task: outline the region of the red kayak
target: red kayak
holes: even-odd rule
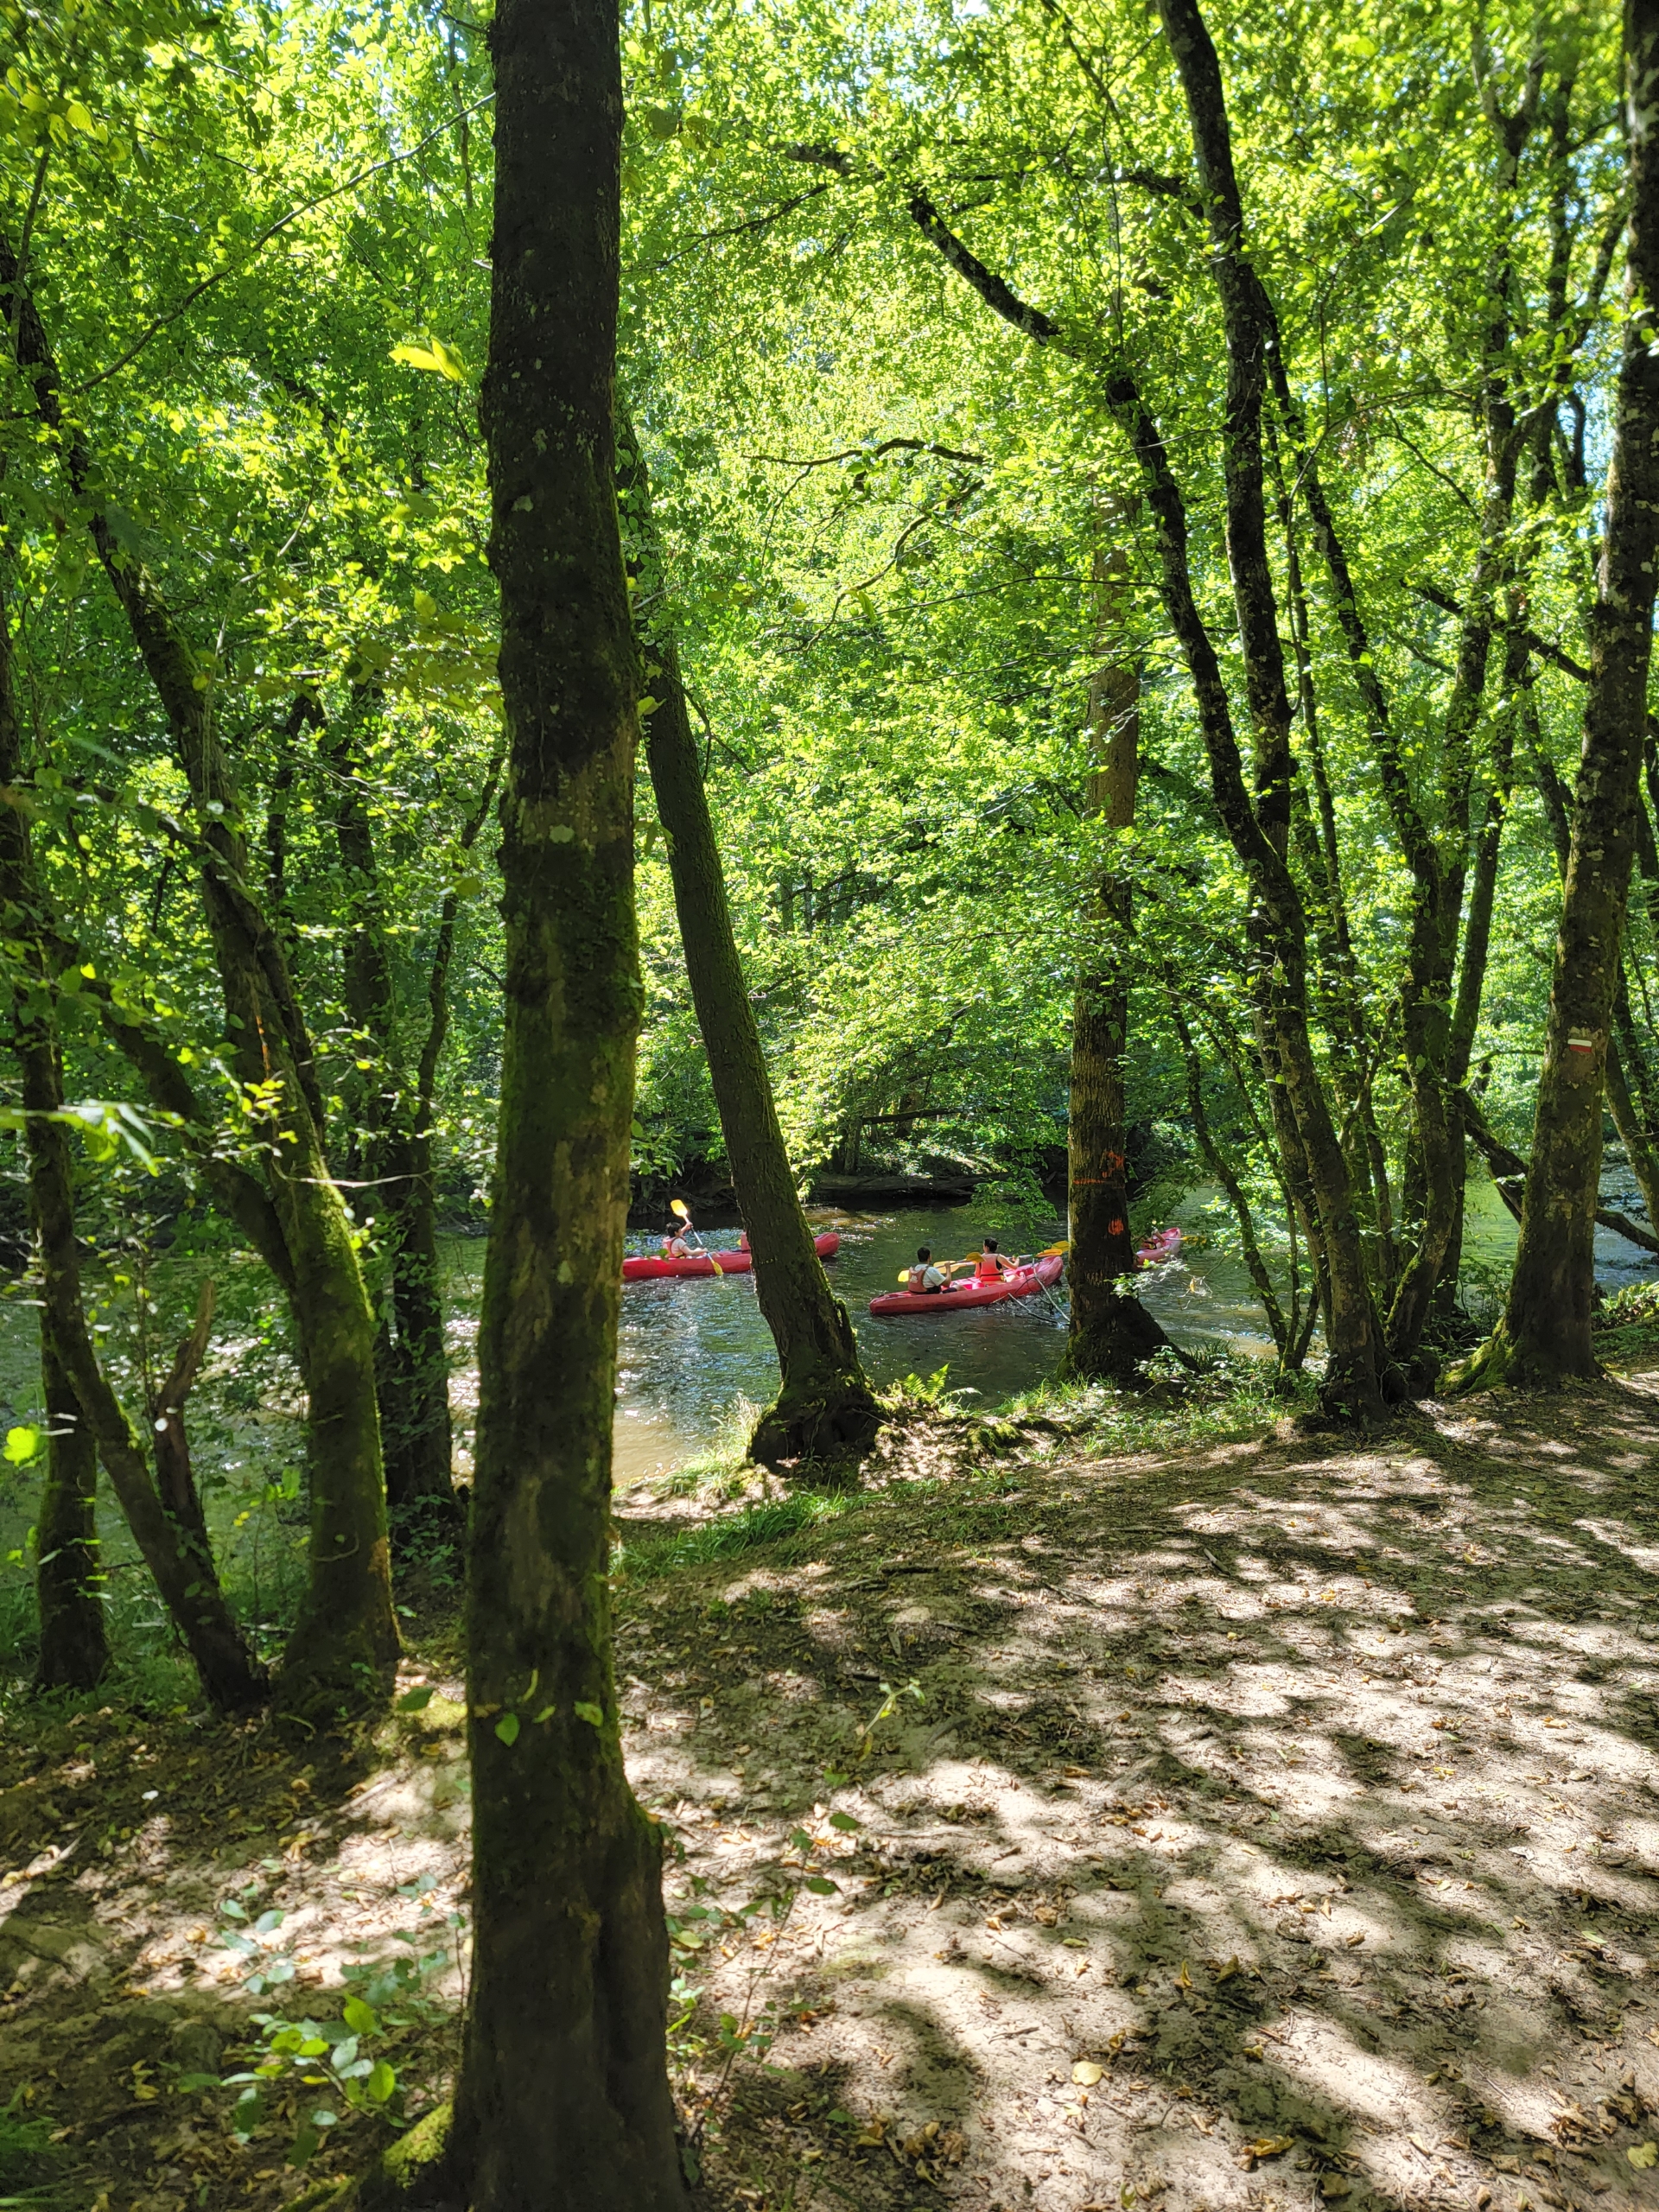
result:
[[[1177,1255],[1182,1243],[1182,1231],[1179,1227],[1172,1225],[1154,1233],[1136,1250],[1137,1267],[1143,1268],[1154,1267]]]
[[[1020,1268],[1012,1274],[995,1281],[982,1281],[969,1276],[938,1293],[918,1294],[903,1291],[879,1295],[869,1301],[869,1313],[880,1316],[921,1313],[949,1313],[967,1308],[984,1306],[1037,1294],[1058,1279],[1064,1268],[1064,1256],[1050,1255]]]
[[[716,1274],[728,1275],[751,1271],[754,1262],[750,1250],[732,1248],[712,1252],[695,1251],[682,1258],[661,1255],[625,1258],[623,1265],[623,1281],[652,1281],[684,1277],[709,1277]],[[819,1255],[829,1258],[838,1251],[839,1234],[829,1231],[814,1238]]]

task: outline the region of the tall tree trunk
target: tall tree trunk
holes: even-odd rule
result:
[[[291,1302],[299,1361],[308,1389],[307,1461],[311,1509],[308,1590],[289,1643],[278,1692],[282,1706],[308,1726],[372,1701],[388,1688],[400,1644],[391,1601],[383,1472],[375,1390],[374,1324],[347,1216],[326,1160],[323,1107],[309,1040],[281,942],[253,891],[241,810],[214,724],[212,673],[198,667],[188,639],[150,570],[121,548],[94,494],[92,457],[77,425],[65,421],[50,345],[10,244],[0,238],[0,298],[10,302],[20,365],[34,386],[41,422],[62,442],[71,487],[86,505],[94,547],[165,713],[195,812],[201,897],[225,1001],[228,1060],[240,1082],[259,1096],[270,1215],[284,1249],[279,1275]],[[115,1480],[101,1428],[99,1443]]]
[[[1352,1187],[1308,1030],[1306,915],[1286,861],[1291,807],[1290,708],[1266,535],[1262,414],[1269,362],[1278,342],[1270,306],[1244,249],[1244,224],[1217,57],[1196,0],[1159,0],[1160,13],[1183,87],[1228,341],[1228,378],[1223,439],[1229,558],[1254,741],[1254,799],[1217,788],[1224,817],[1248,810],[1249,846],[1264,845],[1273,856],[1251,849],[1251,872],[1271,952],[1270,1004],[1279,1065],[1316,1198],[1325,1265],[1327,1366],[1323,1394],[1330,1410],[1362,1419],[1380,1411],[1385,1376]]]
[[[631,1794],[624,1766],[613,1678],[609,1564],[613,1396],[636,1039],[641,1010],[632,879],[635,664],[613,484],[613,357],[619,282],[621,102],[617,0],[502,0],[494,19],[496,168],[491,334],[482,402],[493,504],[490,556],[501,588],[500,674],[510,747],[501,837],[506,978],[500,1114],[480,1342],[480,1386],[467,1619],[474,1820],[474,1965],[449,2158],[472,2212],[518,2212],[554,2195],[589,2212],[669,2212],[684,2202],[664,2050],[668,1955],[661,1892],[661,1839]]]
[[[26,1003],[19,1008],[18,1043],[31,1209],[41,1273],[42,1377],[53,1436],[41,1515],[41,1681],[47,1687],[84,1686],[100,1673],[107,1656],[102,1611],[90,1582],[97,1565],[94,1452],[102,1455],[124,1516],[171,1618],[197,1666],[205,1694],[221,1710],[245,1709],[264,1701],[265,1684],[224,1598],[206,1534],[175,1523],[158,1496],[149,1466],[101,1368],[85,1313],[74,1219],[73,1170],[69,1136],[60,1119],[63,1096],[48,951],[56,937],[37,872],[27,815],[16,801],[0,806],[0,908],[7,930],[23,947],[32,980]],[[14,793],[22,780],[22,749],[4,594],[0,593],[0,787]]]
[[[1135,1270],[1135,1241],[1129,1225],[1124,1069],[1128,1024],[1128,943],[1133,923],[1131,881],[1121,867],[1103,869],[1088,920],[1093,943],[1080,964],[1074,1001],[1068,1120],[1069,1280],[1071,1312],[1062,1375],[1082,1380],[1103,1379],[1127,1388],[1141,1383],[1142,1363],[1169,1340],[1140,1300],[1118,1290]],[[1096,550],[1092,579],[1097,664],[1089,690],[1090,742],[1094,762],[1088,781],[1088,810],[1113,832],[1133,826],[1139,774],[1141,676],[1128,631],[1128,561],[1122,545]]]
[[[1544,1057],[1516,1258],[1504,1316],[1491,1344],[1465,1370],[1465,1382],[1546,1386],[1599,1372],[1592,1339],[1593,1239],[1602,1149],[1601,1105],[1634,841],[1659,543],[1659,0],[1625,0],[1624,33],[1630,186],[1623,351],[1618,383],[1598,595],[1590,617],[1591,676],[1572,827],[1572,837],[1546,1026]]]
[[[645,680],[657,702],[646,719],[647,759],[659,817],[667,834],[670,871],[693,1001],[708,1058],[733,1183],[753,1254],[757,1298],[776,1344],[782,1378],[779,1397],[757,1424],[750,1446],[753,1458],[772,1465],[800,1462],[809,1476],[815,1463],[830,1471],[869,1444],[880,1425],[880,1410],[862,1371],[847,1307],[834,1296],[801,1209],[731,921],[723,873],[682,681],[645,465],[632,422],[620,413],[619,481],[636,539],[639,572],[635,603],[646,656]]]
[[[345,961],[344,993],[347,1012],[372,1061],[362,1084],[363,1165],[367,1205],[385,1248],[390,1306],[376,1366],[387,1503],[395,1514],[435,1505],[452,1514],[456,1510],[445,1325],[426,1118],[403,1050],[393,964],[371,819],[365,800],[359,724],[381,696],[372,686],[359,686],[328,750],[335,776],[334,803],[336,836],[348,883],[349,933]]]
[[[36,1589],[41,1635],[36,1683],[42,1690],[91,1688],[107,1670],[109,1654],[96,1519],[97,1447],[56,1345],[54,1332],[43,1313],[41,1324],[42,1390],[48,1433],[46,1471],[36,1521]]]
[[[1457,1147],[1459,1200],[1454,1229],[1442,1259],[1433,1325],[1434,1341],[1442,1351],[1468,1338],[1472,1326],[1459,1304],[1465,1221],[1464,1193],[1467,1184],[1467,1135],[1461,1103],[1479,1018],[1490,948],[1500,853],[1513,782],[1516,721],[1534,710],[1529,646],[1514,605],[1506,639],[1503,703],[1497,719],[1483,814],[1476,840],[1448,1043],[1446,1077]]]

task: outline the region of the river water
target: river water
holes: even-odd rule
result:
[[[990,1405],[1052,1377],[1065,1345],[1064,1291],[990,1307],[878,1319],[867,1312],[870,1296],[893,1288],[922,1243],[943,1259],[957,1259],[993,1233],[1007,1252],[1031,1252],[1065,1236],[1059,1217],[992,1203],[830,1218],[842,1239],[828,1274],[854,1320],[866,1370],[879,1386],[948,1368],[949,1384]],[[616,1478],[622,1486],[685,1463],[747,1422],[776,1389],[777,1363],[750,1274],[626,1285],[622,1293],[615,1440]],[[200,1476],[232,1518],[279,1484],[291,1491],[298,1479],[297,1380],[280,1348],[268,1282],[251,1258],[164,1262],[162,1273],[177,1277],[172,1327],[181,1333],[194,1299],[195,1276],[209,1266],[220,1282],[220,1313],[204,1385],[190,1416]],[[1170,1216],[1188,1235],[1177,1259],[1141,1276],[1141,1298],[1178,1344],[1263,1357],[1272,1351],[1261,1308],[1233,1243],[1230,1213],[1211,1189],[1191,1191]],[[468,1473],[476,1393],[475,1339],[485,1245],[481,1239],[455,1236],[442,1240],[459,1466]],[[1468,1186],[1465,1300],[1483,1325],[1495,1319],[1515,1244],[1516,1228],[1490,1182]],[[22,1296],[0,1303],[0,1417],[7,1423],[40,1420],[36,1308]],[[1649,1257],[1610,1231],[1597,1235],[1597,1274],[1608,1289],[1654,1274]],[[32,1514],[35,1468],[0,1485],[0,1564]],[[1603,1185],[1606,1202],[1640,1217],[1640,1201],[1621,1165],[1611,1161]],[[708,1231],[715,1248],[735,1243],[733,1230]],[[1165,1224],[1148,1217],[1135,1224],[1143,1236]],[[632,1238],[631,1249],[654,1249],[652,1240]]]
[[[840,1227],[841,1251],[827,1265],[832,1285],[852,1314],[866,1370],[879,1385],[948,1367],[950,1386],[976,1393],[988,1404],[1052,1377],[1064,1346],[1061,1300],[1034,1298],[972,1311],[880,1319],[868,1313],[869,1297],[893,1287],[921,1243],[943,1258],[957,1258],[994,1233],[1006,1250],[1031,1251],[1065,1236],[1062,1220],[990,1203],[864,1217],[836,1216],[817,1224]],[[706,1450],[750,1407],[763,1404],[776,1387],[775,1357],[749,1275],[629,1285],[623,1293],[615,1458],[619,1485],[669,1469]],[[1141,1276],[1141,1297],[1173,1340],[1184,1346],[1263,1357],[1272,1351],[1259,1300],[1232,1244],[1230,1212],[1214,1190],[1192,1191],[1170,1215],[1192,1240],[1175,1260]],[[1465,1296],[1478,1320],[1494,1319],[1517,1233],[1493,1185],[1485,1181],[1470,1184],[1466,1199]],[[1597,1274],[1609,1290],[1655,1272],[1647,1255],[1605,1230],[1597,1237]],[[1606,1201],[1641,1217],[1640,1200],[1623,1168],[1611,1162],[1603,1185]],[[710,1245],[734,1243],[734,1232],[708,1231]],[[630,1249],[656,1249],[651,1240],[634,1238]],[[1144,1235],[1164,1224],[1150,1219],[1136,1224]]]

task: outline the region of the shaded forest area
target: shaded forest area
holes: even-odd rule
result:
[[[1634,2207],[1659,2188],[1654,1469],[1659,1348],[1659,720],[1649,704],[1659,531],[1659,6],[950,4],[582,0],[0,0],[0,2198],[86,2212],[664,2212],[901,2208]],[[614,1478],[629,1357],[684,1386],[653,1472]],[[1174,1266],[1231,1270],[1230,1334],[1205,1336],[1149,1283]],[[962,1247],[891,1269],[905,1203],[961,1206]],[[752,1302],[777,1378],[753,1404],[719,1379]],[[1027,1389],[993,1402],[986,1344],[1026,1300]],[[962,1361],[889,1377],[944,1327]]]

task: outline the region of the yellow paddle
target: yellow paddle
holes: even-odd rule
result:
[[[983,1255],[976,1250],[965,1255],[963,1259],[948,1262],[934,1262],[948,1274],[958,1268],[976,1263]],[[1034,1256],[1039,1259],[1066,1253],[1071,1249],[1071,1240],[1064,1240],[1044,1249]],[[905,1268],[899,1271],[897,1279],[901,1284],[906,1282],[911,1270]]]
[[[715,1255],[702,1245],[701,1236],[691,1224],[689,1210],[683,1202],[677,1199],[671,1200],[671,1211],[685,1224],[690,1234],[696,1241],[699,1251],[709,1259],[714,1273],[723,1279],[723,1271]]]

